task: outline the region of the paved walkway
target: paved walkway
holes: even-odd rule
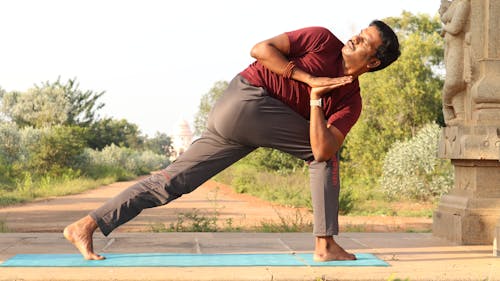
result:
[[[189,267],[179,268],[159,267],[137,268],[114,267],[100,268],[0,268],[0,280],[62,280],[66,281],[79,280],[195,280],[231,281],[250,280],[254,281],[299,280],[398,280],[478,280],[500,280],[500,258],[492,257],[492,246],[457,246],[426,233],[345,233],[338,236],[338,242],[351,251],[357,253],[372,253],[389,263],[390,267],[205,267]],[[313,247],[311,233],[287,233],[277,234],[255,233],[115,233],[106,238],[98,233],[95,238],[97,252],[116,253],[173,252],[184,253],[267,253],[310,252]],[[70,244],[66,243],[61,234],[51,233],[0,233],[0,262],[15,254],[24,253],[77,253]]]

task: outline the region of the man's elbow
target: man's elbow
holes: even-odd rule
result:
[[[325,162],[333,158],[335,154],[334,152],[318,152],[314,153],[313,151],[313,154],[315,161],[320,162]]]
[[[263,42],[260,42],[253,46],[250,52],[251,57],[258,59],[262,57],[263,49],[264,49]]]

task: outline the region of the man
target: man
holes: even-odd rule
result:
[[[99,260],[104,258],[93,251],[92,235],[98,226],[104,235],[138,215],[143,209],[163,205],[195,189],[204,182],[258,147],[271,147],[289,153],[306,161],[309,165],[314,222],[315,248],[314,255],[315,261],[344,260],[353,260],[356,256],[347,252],[337,244],[333,237],[338,234],[338,200],[340,184],[338,177],[338,152],[346,135],[357,120],[361,111],[361,98],[357,77],[366,72],[383,69],[400,56],[398,39],[390,27],[380,21],[373,21],[369,26],[353,37],[344,45],[327,29],[320,27],[311,27],[285,33],[256,44],[250,52],[256,61],[235,77],[209,114],[207,129],[181,156],[164,170],[130,187],[87,216],[66,227],[63,234],[81,252],[85,259]]]

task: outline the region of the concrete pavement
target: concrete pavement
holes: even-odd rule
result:
[[[336,239],[342,246],[355,253],[372,253],[389,263],[390,267],[198,267],[171,268],[167,267],[129,268],[122,267],[92,268],[8,268],[0,267],[0,280],[130,280],[215,280],[219,281],[248,280],[258,281],[295,280],[422,280],[500,280],[500,258],[492,256],[492,245],[466,246],[459,246],[426,233],[343,233]],[[97,252],[117,253],[173,252],[178,253],[267,253],[311,252],[313,248],[313,239],[310,233],[113,233],[107,238],[96,232],[94,239]],[[76,253],[75,249],[58,233],[0,233],[0,263],[16,254],[29,253]]]

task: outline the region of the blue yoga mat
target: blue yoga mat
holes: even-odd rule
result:
[[[93,261],[84,260],[80,254],[18,254],[2,263],[0,267],[234,267],[257,266],[390,266],[386,262],[379,259],[375,256],[371,254],[356,254],[357,260],[349,261],[313,262],[313,254],[204,254],[155,253],[154,253],[103,254],[106,258],[105,260]]]

